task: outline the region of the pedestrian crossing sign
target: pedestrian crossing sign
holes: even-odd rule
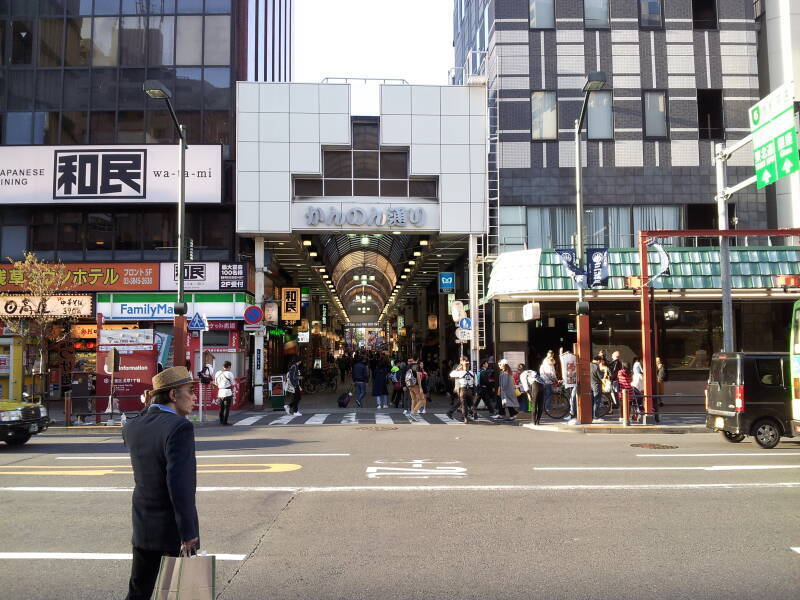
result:
[[[188,324],[187,329],[197,331],[204,330],[206,329],[206,325],[205,321],[198,311],[196,312]]]

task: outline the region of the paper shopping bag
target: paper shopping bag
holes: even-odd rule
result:
[[[215,582],[215,555],[202,555],[200,556],[184,556],[176,557],[162,556],[157,582],[153,593],[152,600],[214,600],[216,595]]]

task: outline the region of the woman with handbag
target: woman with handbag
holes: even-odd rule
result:
[[[519,404],[516,397],[513,374],[507,360],[502,359],[498,365],[501,367],[499,387],[502,410],[496,418],[505,417],[508,412],[507,420],[515,420],[518,413]]]

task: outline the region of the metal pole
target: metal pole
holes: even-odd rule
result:
[[[264,353],[265,337],[261,328],[254,337],[252,364],[253,368],[252,378],[253,384],[253,405],[259,407],[263,406],[264,400],[264,386],[263,365],[259,370],[257,358],[259,354],[263,357]],[[265,276],[264,272],[265,262],[265,246],[263,237],[256,237],[255,240],[255,301],[257,305],[263,307],[265,299]]]
[[[575,144],[575,159],[576,205],[576,233],[575,238],[576,266],[583,265],[583,204],[582,181],[582,163],[580,137],[580,120],[575,120],[575,130],[574,134]],[[584,302],[585,292],[582,286],[578,286],[578,302]]]
[[[199,346],[200,366],[200,370],[204,372],[205,366],[203,358],[204,350],[204,329],[201,329],[199,333]],[[202,423],[204,422],[203,410],[203,386],[202,382],[198,385],[199,409],[199,422]]]
[[[727,237],[721,235],[719,239],[720,259],[720,277],[722,305],[723,352],[734,352],[734,323],[731,290],[730,258],[729,253],[729,242]],[[724,145],[720,143],[715,145],[716,157],[716,174],[718,221],[718,230],[728,230],[727,201],[729,196],[726,192],[727,182],[726,166],[727,156],[724,152]]]
[[[181,124],[179,128],[180,139],[179,140],[180,149],[179,154],[179,197],[177,229],[178,233],[177,245],[178,281],[178,303],[184,303],[184,245],[183,241],[185,236],[185,181],[186,159],[186,132],[185,127]]]
[[[470,349],[470,369],[477,373],[479,356],[478,343],[476,336],[478,329],[479,309],[478,311],[479,296],[477,276],[477,270],[479,267],[477,259],[477,235],[470,233],[469,240],[469,298],[470,314],[472,322],[471,336],[469,345]]]

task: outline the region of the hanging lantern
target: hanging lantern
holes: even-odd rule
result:
[[[438,328],[438,316],[434,314],[429,314],[427,318],[428,328],[430,330],[437,330]]]

